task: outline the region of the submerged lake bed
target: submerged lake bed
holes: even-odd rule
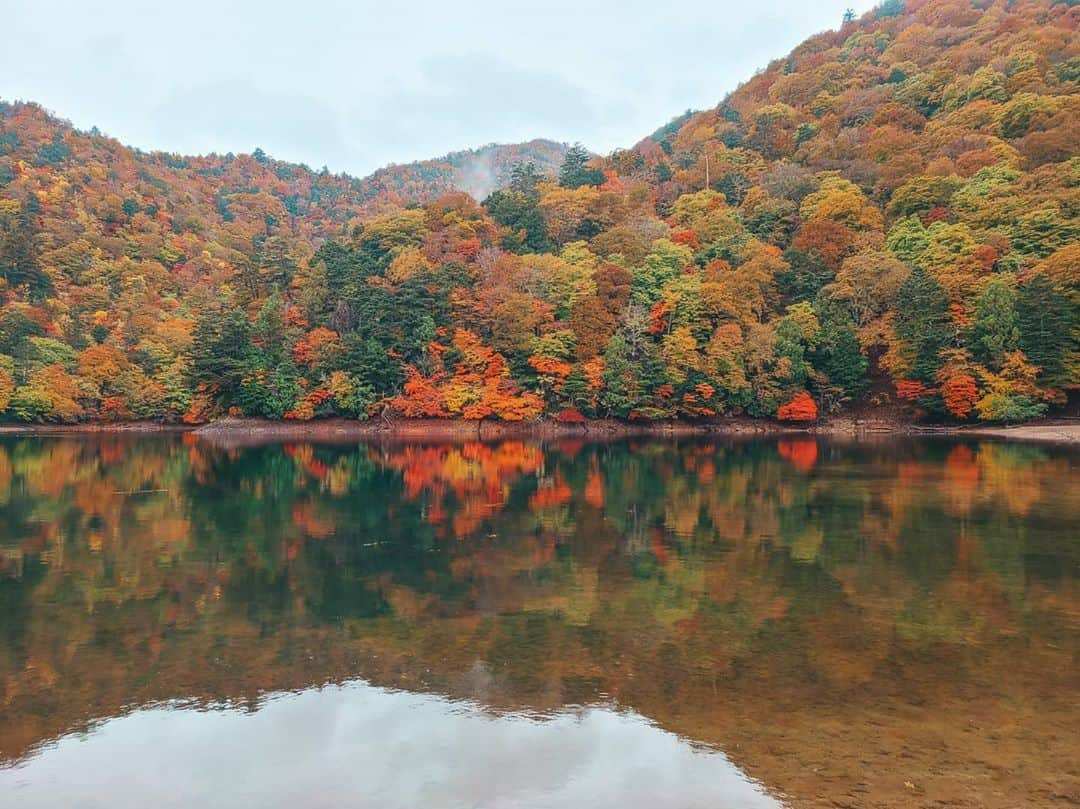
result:
[[[300,441],[234,448],[192,435],[0,437],[0,806],[224,806],[492,807],[1069,806],[1080,800],[1080,452],[1073,448],[954,438],[858,442],[806,437],[443,442],[415,440],[330,446]]]

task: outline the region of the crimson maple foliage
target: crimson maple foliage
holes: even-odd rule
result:
[[[815,421],[818,417],[818,411],[817,406],[813,399],[808,393],[802,392],[797,395],[790,401],[780,406],[777,411],[777,416],[780,420],[791,421]]]

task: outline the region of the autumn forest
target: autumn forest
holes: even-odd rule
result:
[[[272,419],[375,418],[706,420],[729,414],[807,422],[850,409],[880,410],[935,422],[1017,422],[1056,412],[1080,392],[1080,6],[1058,0],[887,0],[860,19],[848,14],[838,29],[816,35],[742,84],[714,109],[682,115],[634,146],[605,156],[547,141],[489,147],[424,163],[389,167],[364,180],[276,160],[262,152],[195,157],[141,152],[94,131],[79,131],[31,102],[0,102],[0,414],[12,422],[157,421],[196,424],[231,415]]]

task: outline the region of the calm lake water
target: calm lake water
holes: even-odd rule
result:
[[[219,446],[190,436],[0,439],[0,807],[544,807],[700,807],[1071,806],[1080,801],[1080,454],[1062,449],[990,442],[920,441],[846,444],[803,438],[776,440],[420,444]]]

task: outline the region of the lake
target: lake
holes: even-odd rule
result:
[[[1080,452],[992,441],[890,439],[861,444],[801,437],[761,440],[668,440],[226,446],[187,435],[0,438],[0,807],[544,807],[976,807],[1071,806],[1080,801]]]

